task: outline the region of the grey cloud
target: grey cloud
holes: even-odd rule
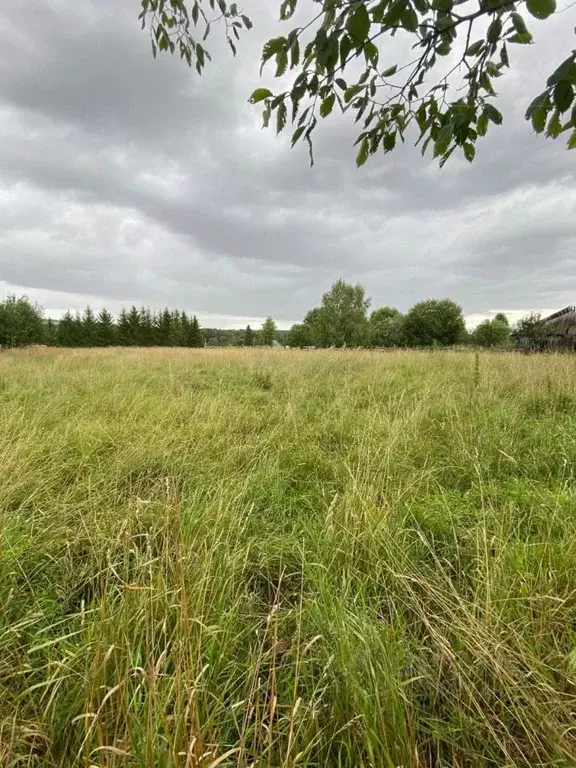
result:
[[[216,61],[201,80],[180,62],[163,57],[153,62],[146,35],[137,28],[137,1],[48,0],[31,13],[18,0],[8,0],[0,22],[1,127],[0,144],[0,278],[12,284],[118,301],[147,301],[225,315],[262,316],[272,312],[287,320],[300,318],[337,276],[365,282],[376,303],[395,303],[402,308],[429,295],[452,295],[470,312],[487,312],[494,307],[539,306],[545,288],[548,305],[560,304],[572,286],[550,267],[554,264],[566,269],[575,229],[565,211],[531,197],[527,212],[510,205],[510,199],[527,189],[544,190],[549,199],[561,199],[574,183],[574,170],[560,142],[554,144],[531,135],[521,115],[546,73],[555,67],[558,43],[570,47],[565,23],[543,26],[538,52],[518,50],[523,74],[501,79],[507,121],[479,145],[476,163],[454,162],[441,171],[409,146],[356,170],[353,155],[354,126],[340,118],[322,125],[316,141],[316,167],[310,171],[305,149],[289,150],[287,140],[259,130],[259,116],[245,99],[256,77],[259,42],[275,28],[275,9],[256,0],[251,5],[259,22],[253,36],[243,39],[240,58],[232,61],[218,36],[212,43]],[[530,57],[537,54],[543,71],[533,71]]]

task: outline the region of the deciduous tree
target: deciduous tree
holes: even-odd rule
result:
[[[392,152],[413,127],[424,154],[428,148],[443,164],[456,150],[472,162],[477,140],[504,120],[497,106],[496,82],[514,63],[514,47],[532,43],[532,30],[557,11],[555,0],[329,0],[281,0],[279,21],[291,24],[263,45],[261,69],[270,62],[282,84],[276,92],[260,86],[251,93],[250,101],[263,107],[263,125],[273,124],[279,133],[292,122],[292,144],[306,141],[312,161],[312,136],[318,124],[337,110],[347,115],[361,126],[356,141],[358,166],[379,151]],[[150,30],[154,57],[159,50],[177,54],[200,73],[211,58],[205,42],[217,19],[221,20],[233,54],[242,31],[251,29],[253,23],[234,3],[227,0],[140,0],[142,27]],[[556,69],[542,82],[541,90],[526,107],[526,116],[533,130],[553,138],[564,134],[570,148],[576,147],[576,109],[573,102],[576,79],[576,49],[563,59],[559,52]],[[389,43],[398,32],[411,43],[402,49]],[[301,23],[291,22],[297,10],[302,10]]]
[[[382,307],[372,312],[370,319],[370,342],[372,346],[379,347],[394,347],[401,346],[403,342],[403,317],[399,310],[393,307]]]
[[[275,322],[273,318],[269,315],[264,322],[260,333],[260,337],[261,341],[264,346],[272,346],[276,339],[277,327]]]
[[[441,345],[452,345],[461,341],[465,334],[466,329],[461,307],[455,302],[449,299],[431,299],[415,304],[407,313],[404,320],[404,331],[407,344],[415,347]]]

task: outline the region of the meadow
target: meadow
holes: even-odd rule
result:
[[[76,350],[36,349],[0,354],[0,763],[1,767],[280,768],[456,768],[576,765],[576,357],[462,352],[403,352],[132,349]]]

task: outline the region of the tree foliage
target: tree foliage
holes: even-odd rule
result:
[[[414,347],[423,347],[439,345],[451,345],[459,343],[465,336],[466,329],[461,307],[455,302],[449,299],[430,299],[416,304],[407,312],[404,321],[404,333],[407,344]]]
[[[510,345],[511,333],[509,325],[505,316],[500,316],[505,318],[505,322],[497,316],[495,318],[483,321],[477,326],[472,334],[472,342],[479,346],[490,348],[504,348]]]
[[[19,347],[43,342],[45,337],[43,315],[42,309],[33,303],[25,296],[19,297],[9,294],[4,302],[0,302],[0,347]]]
[[[540,313],[528,313],[515,324],[513,331],[513,335],[517,342],[518,346],[528,348],[538,348],[544,344],[545,339],[548,334],[546,327],[543,325]]]
[[[504,119],[497,107],[495,82],[510,66],[513,47],[533,42],[531,28],[556,13],[556,0],[362,0],[281,0],[280,19],[292,28],[266,42],[262,51],[262,69],[270,63],[283,85],[277,92],[258,86],[249,99],[263,108],[263,126],[274,125],[278,133],[292,123],[292,145],[306,141],[312,162],[312,135],[319,122],[328,118],[336,110],[351,116],[361,128],[356,141],[358,166],[378,151],[391,152],[413,127],[424,154],[429,148],[442,164],[458,149],[468,161],[474,160],[476,141]],[[210,58],[205,42],[216,20],[222,22],[233,54],[242,31],[252,28],[252,21],[229,0],[141,0],[140,21],[150,31],[154,56],[159,50],[178,55],[200,73]],[[541,91],[527,107],[526,117],[535,131],[554,138],[568,131],[568,148],[576,148],[576,108],[574,98],[576,79],[576,51],[572,51],[546,80]],[[391,52],[390,38],[397,36],[409,41],[409,55],[401,59]],[[294,23],[297,9],[305,16],[300,24]]]
[[[277,331],[277,327],[275,322],[273,318],[271,316],[267,317],[262,326],[260,333],[260,337],[261,341],[264,346],[272,346],[276,339]]]
[[[316,345],[323,347],[345,347],[366,345],[369,341],[369,329],[366,314],[371,302],[366,296],[365,288],[359,284],[352,285],[342,280],[337,280],[332,286],[330,290],[323,295],[320,306],[309,312],[304,322],[310,329],[310,335]]]
[[[404,340],[404,318],[398,309],[386,306],[373,311],[370,317],[370,341],[372,346],[379,347],[397,347],[402,345]]]

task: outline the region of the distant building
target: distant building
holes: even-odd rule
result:
[[[542,319],[542,324],[546,330],[545,339],[545,347],[562,349],[574,351],[576,347],[576,308],[573,304],[558,311],[547,317]]]

